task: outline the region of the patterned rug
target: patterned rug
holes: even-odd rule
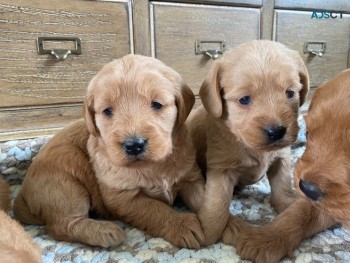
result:
[[[103,262],[110,263],[116,262],[125,263],[131,262],[136,263],[140,262],[153,263],[159,262],[170,263],[179,262],[183,263],[248,262],[240,259],[236,253],[234,247],[218,243],[199,250],[181,249],[173,246],[165,240],[147,235],[141,231],[116,220],[115,223],[123,227],[127,236],[125,244],[107,249],[92,247],[77,243],[58,242],[49,237],[43,226],[25,226],[25,230],[30,234],[41,248],[43,262],[48,263],[58,262],[95,263]],[[311,238],[306,240],[294,251],[292,259],[283,259],[283,263],[292,262],[300,263],[317,262],[350,262],[350,233],[342,228],[334,228],[318,234]],[[19,141],[11,141],[0,144],[0,169],[2,176],[11,183],[12,197],[15,197],[20,189],[22,180],[26,174],[28,167],[42,145],[50,139],[49,136],[35,139]],[[231,213],[257,225],[265,224],[273,219],[275,215],[269,203],[269,196],[270,190],[267,180],[263,179],[256,184],[245,188],[234,194],[230,209]],[[292,148],[293,163],[301,156],[304,150],[305,140],[304,132],[305,128],[302,119],[300,119],[301,129],[296,143]]]

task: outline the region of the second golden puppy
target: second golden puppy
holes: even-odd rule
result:
[[[122,229],[112,222],[88,218],[89,211],[93,211],[102,217],[122,220],[152,235],[162,237],[177,246],[193,248],[199,248],[203,238],[203,233],[196,215],[192,213],[184,213],[174,210],[171,206],[178,193],[192,211],[196,211],[201,201],[204,185],[199,169],[195,162],[195,153],[188,139],[185,121],[194,103],[194,95],[175,71],[153,58],[134,55],[129,55],[108,64],[90,81],[85,102],[85,122],[81,120],[64,129],[48,142],[34,160],[24,180],[22,188],[15,201],[14,208],[15,215],[24,223],[33,224],[45,224],[50,235],[60,240],[86,243],[90,245],[106,247],[120,244],[125,238]]]
[[[271,263],[278,262],[286,255],[292,256],[295,248],[304,240],[330,227],[336,223],[340,223],[350,231],[350,109],[347,104],[350,100],[350,68],[341,72],[332,79],[325,82],[315,90],[307,114],[304,118],[306,123],[307,133],[306,147],[302,156],[296,164],[294,172],[294,182],[299,194],[298,200],[290,206],[270,223],[258,228],[253,227],[245,228],[238,238],[236,248],[242,259],[250,259],[257,263]],[[334,259],[327,262],[345,262],[343,259]],[[345,239],[342,245],[347,246]],[[320,251],[325,248],[319,247]]]
[[[206,176],[206,186],[203,204],[199,212],[199,216],[205,235],[207,244],[213,243],[223,237],[223,242],[232,244],[242,223],[239,219],[229,215],[229,206],[235,185],[243,186],[255,183],[266,174],[271,187],[271,203],[278,213],[282,211],[294,200],[291,186],[290,151],[289,147],[296,139],[299,127],[297,120],[299,107],[304,103],[309,87],[307,70],[299,54],[276,42],[260,40],[245,43],[230,51],[225,52],[222,57],[214,62],[209,73],[200,90],[200,95],[203,105],[191,114],[189,120],[190,132],[197,150],[197,160]]]
[[[41,257],[41,251],[39,247],[34,242],[29,234],[14,220],[9,217],[6,212],[10,209],[11,198],[10,200],[10,190],[9,186],[6,181],[0,178],[0,256],[1,254],[0,261],[2,263],[38,263],[42,262]]]

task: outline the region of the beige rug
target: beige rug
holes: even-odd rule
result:
[[[115,222],[124,228],[127,236],[127,242],[120,246],[106,249],[91,247],[76,243],[58,242],[49,237],[43,226],[25,226],[25,230],[33,237],[35,241],[42,249],[42,258],[44,263],[63,262],[88,262],[119,262],[123,263],[130,262],[158,262],[171,263],[180,262],[184,263],[201,262],[250,262],[240,260],[233,247],[219,243],[199,250],[179,249],[162,239],[149,236],[139,230],[119,222]],[[315,262],[350,262],[350,233],[342,228],[335,228],[318,234],[312,238],[304,241],[294,252],[294,259],[285,259],[281,262],[296,262],[300,263]],[[0,170],[4,178],[10,182],[13,198],[19,190],[21,182],[32,159],[36,154],[41,146],[51,138],[46,137],[32,140],[18,141],[12,141],[0,144]],[[269,194],[270,190],[267,180],[263,180],[236,193],[230,207],[232,213],[254,224],[259,225],[269,222],[275,215],[269,203]],[[302,155],[305,140],[303,123],[301,121],[301,129],[298,140],[292,149],[293,163]]]

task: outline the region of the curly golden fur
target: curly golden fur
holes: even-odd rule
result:
[[[237,242],[237,252],[245,259],[251,259],[258,263],[270,263],[277,262],[283,257],[291,254],[301,241],[333,225],[337,222],[342,223],[344,227],[350,228],[350,109],[347,103],[350,99],[350,70],[345,70],[329,81],[317,88],[312,99],[307,116],[305,118],[307,130],[307,142],[305,151],[295,168],[295,186],[299,193],[298,200],[270,223],[260,228],[247,227],[241,233]]]
[[[307,70],[299,54],[276,42],[259,40],[245,43],[232,50],[225,52],[223,56],[214,62],[200,90],[200,95],[203,105],[191,113],[188,121],[190,130],[197,152],[197,160],[202,170],[206,175],[206,186],[203,204],[198,214],[205,234],[206,244],[211,244],[222,238],[225,243],[234,244],[239,230],[245,224],[237,217],[229,216],[229,206],[235,186],[242,186],[253,184],[266,174],[271,186],[271,203],[279,213],[295,200],[291,189],[290,166],[290,152],[289,147],[296,139],[299,127],[297,121],[299,106],[304,103],[309,87]]]
[[[194,103],[194,95],[176,72],[156,59],[135,55],[129,55],[105,65],[91,81],[88,87],[84,105],[85,121],[80,120],[60,132],[50,140],[34,160],[23,183],[22,189],[15,201],[15,214],[23,222],[31,224],[45,224],[50,235],[60,240],[79,242],[95,246],[107,247],[120,244],[125,238],[123,231],[119,226],[109,221],[95,220],[88,217],[90,210],[105,218],[121,220],[143,230],[150,235],[162,237],[179,247],[199,248],[204,238],[199,221],[195,213],[177,211],[171,207],[176,196],[180,196],[192,211],[197,212],[204,190],[204,180],[195,161],[195,154],[184,123]]]
[[[0,263],[41,263],[41,253],[39,248],[32,239],[17,222],[9,217],[6,213],[10,208],[10,190],[8,184],[4,180],[0,179]]]

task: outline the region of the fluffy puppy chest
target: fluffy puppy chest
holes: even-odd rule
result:
[[[266,151],[262,150],[258,151],[247,146],[234,135],[226,129],[220,128],[221,133],[216,132],[218,126],[213,125],[207,130],[208,144],[208,148],[209,150],[207,154],[208,166],[215,169],[223,169],[225,170],[236,179],[237,184],[243,186],[252,184],[256,182],[264,176],[273,162],[278,158],[288,155],[289,150],[288,148],[284,148],[274,151]]]
[[[278,152],[274,152],[260,153],[260,154],[248,151],[247,156],[240,156],[243,157],[235,160],[235,162],[239,164],[232,170],[233,173],[238,175],[238,185],[242,186],[249,185],[253,184],[260,180],[267,172],[270,166],[277,157],[278,159]]]
[[[108,160],[103,152],[97,152],[95,151],[92,157],[92,163],[98,182],[106,187],[122,191],[125,190],[138,190],[150,197],[172,205],[177,195],[179,188],[179,184],[186,175],[186,173],[189,169],[185,164],[183,169],[172,169],[173,164],[168,161],[153,163],[140,167],[121,167]]]

